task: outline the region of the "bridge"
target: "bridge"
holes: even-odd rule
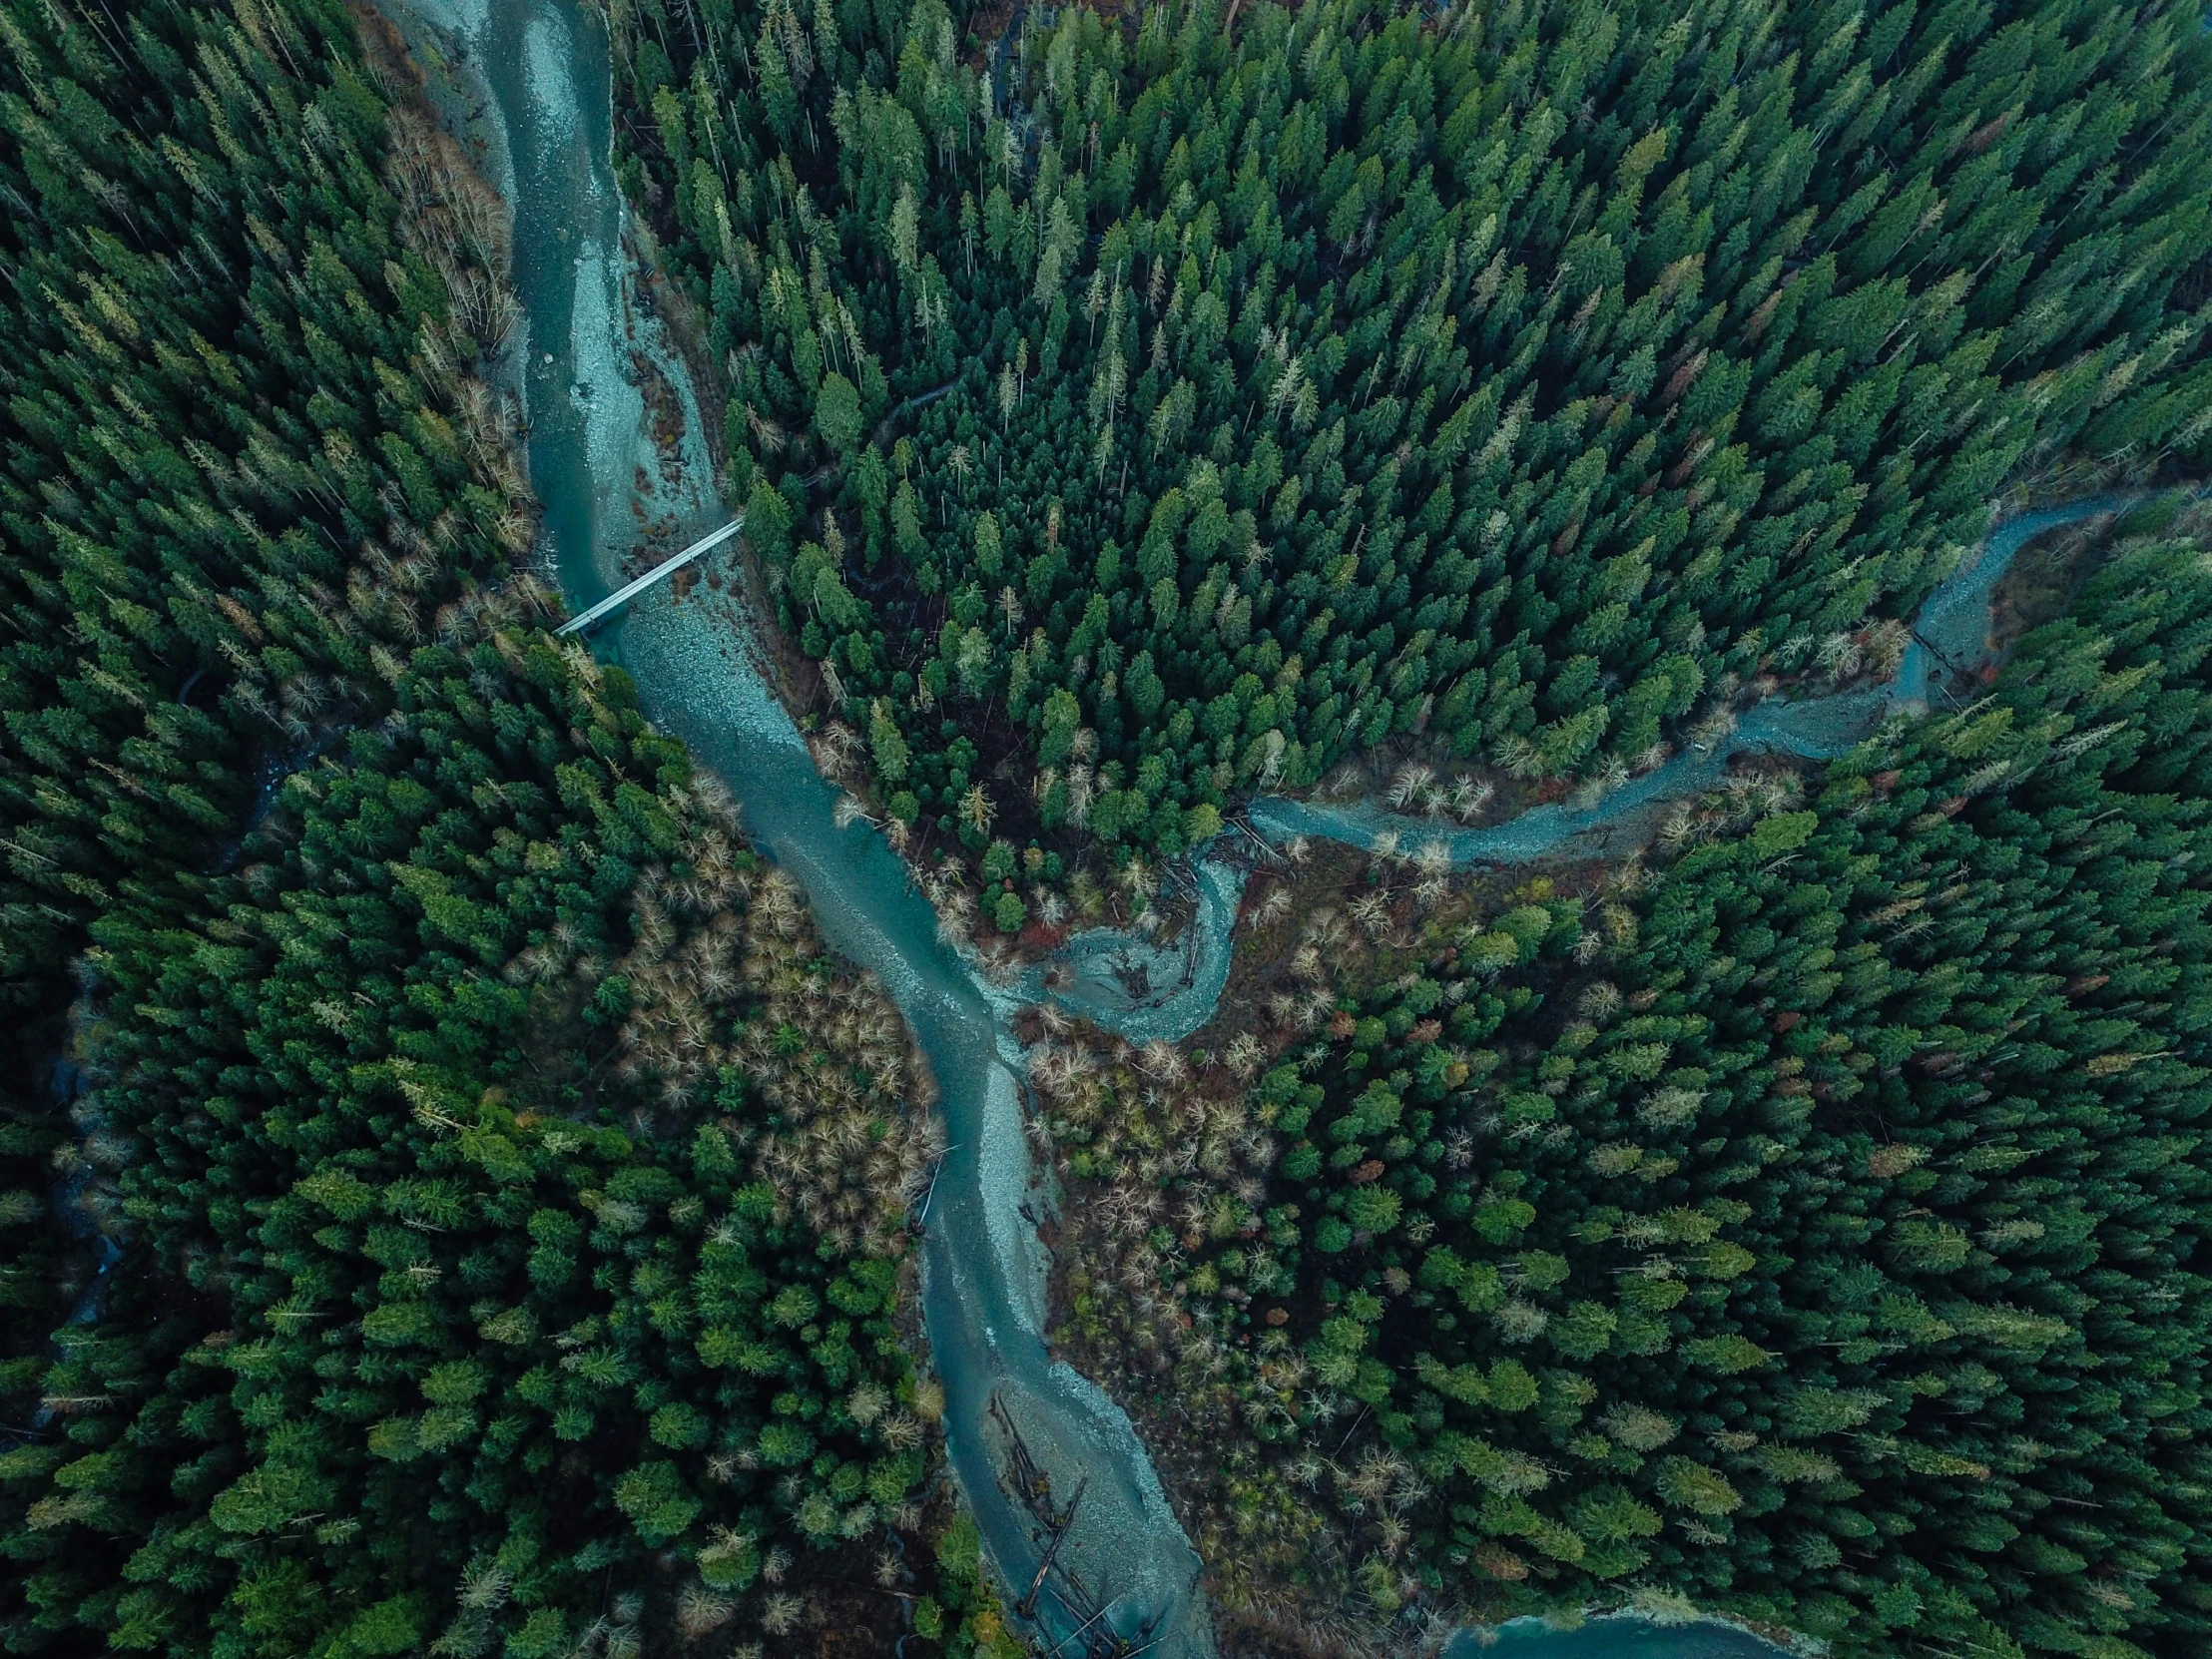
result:
[[[583,612],[571,618],[556,629],[558,636],[580,633],[621,608],[648,588],[731,539],[743,529],[743,514],[702,538],[645,574],[629,582]]]

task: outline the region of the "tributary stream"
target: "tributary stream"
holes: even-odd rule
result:
[[[1214,1651],[1197,1559],[1124,1412],[1044,1347],[1046,1254],[1024,1209],[1033,1190],[1011,1013],[1044,990],[1036,977],[1012,990],[992,986],[938,934],[937,918],[883,838],[865,820],[837,825],[837,792],[819,775],[797,726],[770,686],[760,641],[727,595],[676,597],[663,585],[594,635],[594,651],[634,675],[647,713],[731,789],[759,845],[802,884],[825,939],[878,977],[907,1020],[936,1078],[949,1147],[930,1200],[922,1261],[922,1305],[932,1365],[945,1389],[948,1460],[1002,1578],[1017,1594],[1028,1586],[1043,1549],[1034,1521],[1000,1486],[1005,1447],[987,1412],[994,1394],[1061,1498],[1085,1491],[1059,1560],[1110,1613],[1109,1624],[1162,1659],[1192,1659]],[[650,530],[672,548],[725,519],[689,378],[641,296],[614,173],[608,44],[600,18],[577,0],[412,0],[407,30],[459,132],[515,209],[514,273],[528,335],[517,346],[532,482],[544,506],[543,539],[572,608],[595,602],[625,578],[622,562]],[[1516,862],[1596,849],[1659,803],[1711,787],[1735,752],[1761,747],[1819,757],[1849,745],[1889,708],[1928,696],[1930,652],[1918,643],[1891,687],[1750,710],[1725,742],[1681,756],[1587,808],[1543,807],[1486,830],[1448,830],[1376,812],[1266,799],[1247,814],[1262,837],[1325,836],[1367,846],[1385,830],[1411,842],[1441,836],[1455,864]],[[1243,875],[1233,860],[1199,859],[1195,932],[1166,952],[1116,935],[1081,935],[1068,949],[1059,1000],[1134,1040],[1183,1037],[1207,1022],[1225,982]],[[1761,1649],[1751,1637],[1717,1624],[1669,1630],[1608,1618],[1567,1634],[1516,1623],[1500,1639],[1515,1659],[1715,1659]],[[1923,609],[1920,634],[1950,662],[1971,662],[1983,646],[1989,593],[2015,550],[2035,531],[2115,505],[2101,500],[2013,520]],[[1161,990],[1133,1000],[1105,964],[1132,951],[1157,950]],[[1048,1589],[1037,1608],[1043,1647],[1071,1634],[1076,1622]]]

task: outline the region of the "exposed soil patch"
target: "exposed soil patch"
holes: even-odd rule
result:
[[[2029,541],[2018,552],[1992,594],[1990,634],[2000,660],[2022,636],[2062,614],[2105,543],[2113,522],[2112,515],[2102,515],[2050,531]]]
[[[992,0],[989,4],[973,13],[968,20],[967,32],[972,44],[964,60],[977,73],[987,74],[996,45],[1020,5],[1020,0]]]

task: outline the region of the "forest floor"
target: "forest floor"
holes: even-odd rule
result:
[[[919,1598],[940,1591],[934,1546],[955,1516],[955,1502],[938,1447],[932,1460],[940,1476],[928,1488],[917,1526],[811,1557],[787,1572],[795,1620],[774,1645],[778,1659],[849,1659],[852,1655],[889,1653],[913,1627],[912,1608]],[[645,401],[656,465],[638,468],[634,503],[638,540],[624,563],[626,574],[641,573],[689,538],[695,527],[653,505],[683,498],[687,422],[681,393],[645,350],[636,349],[628,363]],[[451,64],[422,65],[410,54],[400,30],[379,11],[355,7],[374,62],[393,86],[461,148],[457,154],[489,187],[505,157],[486,136],[485,105]],[[704,408],[720,409],[720,375],[705,348],[697,315],[678,288],[643,257],[638,262],[641,302],[655,317],[694,378]],[[739,567],[688,568],[671,579],[674,603],[699,602],[709,594],[742,593],[760,616],[767,585],[743,541]],[[782,691],[796,711],[821,704],[820,669],[773,625],[757,629]],[[532,1065],[565,1063],[575,1044],[574,1008],[532,1027]],[[901,1267],[908,1345],[919,1352],[919,1304],[911,1257]],[[702,412],[703,434],[712,465],[722,464],[719,426]],[[511,349],[506,360],[490,366],[496,383],[511,387],[521,380]],[[670,1555],[658,1558],[673,1603],[684,1565]],[[669,1646],[694,1646],[705,1630],[669,1629]],[[7,1072],[21,1068],[0,1062],[0,1093],[6,1092]]]
[[[2162,534],[2185,529],[2200,536],[2212,531],[2212,504],[2201,499],[2185,505],[2170,497],[2149,499],[2127,512],[2102,514],[2053,529],[2029,541],[2019,551],[1992,594],[1990,640],[1994,650],[1993,663],[2003,663],[2021,637],[2067,613],[2080,589],[2113,545],[2116,524],[2124,531],[2144,513],[2154,514]]]
[[[1050,1287],[1050,1353],[1101,1388],[1128,1414],[1178,1522],[1203,1556],[1206,1593],[1215,1610],[1217,1638],[1227,1659],[1342,1659],[1372,1651],[1356,1630],[1331,1617],[1311,1581],[1347,1577],[1352,1558],[1321,1508],[1312,1509],[1313,1533],[1300,1540],[1302,1560],[1295,1566],[1270,1558],[1266,1541],[1242,1539],[1224,1459],[1238,1435],[1210,1413],[1195,1417],[1160,1350],[1156,1372],[1124,1345],[1085,1338],[1069,1316],[1069,1271],[1083,1265],[1081,1226],[1064,1236],[1069,1251],[1056,1260]],[[1109,1189],[1109,1184],[1062,1177],[1069,1191],[1063,1210],[1072,1217],[1083,1216],[1085,1200]]]
[[[1273,1462],[1210,1389],[1193,1394],[1179,1384],[1165,1349],[1140,1350],[1112,1334],[1086,1335],[1075,1298],[1105,1266],[1090,1222],[1113,1183],[1078,1177],[1062,1162],[1060,1225],[1040,1233],[1053,1256],[1047,1316],[1053,1355],[1096,1382],[1127,1412],[1179,1520],[1204,1555],[1223,1651],[1240,1659],[1300,1659],[1374,1653],[1379,1632],[1360,1615],[1350,1575],[1358,1550],[1326,1510],[1266,1471]],[[1260,1068],[1275,1065],[1323,1029],[1311,1013],[1285,1020],[1287,1001],[1313,988],[1292,964],[1327,911],[1347,919],[1346,941],[1329,956],[1329,988],[1338,1000],[1405,975],[1449,968],[1460,926],[1533,897],[1593,893],[1620,860],[1564,862],[1544,867],[1460,871],[1425,902],[1414,894],[1412,866],[1339,843],[1316,841],[1300,859],[1265,863],[1249,881],[1228,982],[1214,1020],[1180,1045],[1202,1090],[1233,1095],[1248,1086],[1223,1065],[1224,1049],[1245,1033],[1261,1044]],[[1266,1318],[1296,1338],[1311,1334],[1337,1307],[1311,1288],[1279,1301]],[[1364,1413],[1330,1435],[1337,1458],[1356,1448],[1373,1421]],[[1017,1031],[1028,1041],[1043,1035],[1025,1022]],[[1256,1506],[1253,1493],[1264,1486],[1271,1495]],[[1253,1343],[1258,1325],[1234,1340]],[[1286,1521],[1284,1504],[1303,1512]]]
[[[2000,660],[2022,636],[2064,613],[2081,581],[2089,574],[2093,555],[2107,542],[2112,518],[2100,515],[2038,536],[2021,548],[1991,597],[1991,635]]]

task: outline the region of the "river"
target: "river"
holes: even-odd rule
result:
[[[1011,1015],[1044,986],[992,987],[938,933],[937,918],[881,835],[864,819],[838,827],[836,801],[756,657],[756,637],[731,595],[700,585],[687,598],[658,587],[593,637],[595,651],[635,676],[646,712],[731,789],[758,843],[803,885],[824,938],[877,976],[908,1022],[938,1082],[948,1145],[930,1204],[922,1257],[922,1309],[933,1367],[945,1389],[947,1458],[1004,1581],[1026,1588],[1041,1553],[1035,1525],[998,1484],[1003,1451],[987,1413],[994,1395],[1064,1499],[1081,1485],[1081,1512],[1059,1557],[1128,1637],[1158,1636],[1157,1659],[1198,1659],[1215,1651],[1196,1558],[1123,1411],[1044,1348],[1047,1255],[1023,1213],[1032,1184]],[[645,530],[672,547],[725,517],[686,370],[637,296],[613,167],[608,48],[602,24],[576,0],[412,0],[407,29],[418,56],[454,63],[447,110],[515,209],[514,279],[528,329],[515,354],[528,418],[529,471],[544,508],[543,535],[570,605],[580,608],[612,590]],[[1520,861],[1593,844],[1660,801],[1706,788],[1745,747],[1830,754],[1894,705],[1927,696],[1928,658],[1918,645],[1896,683],[1880,690],[1751,710],[1726,742],[1686,753],[1589,808],[1544,807],[1493,829],[1449,831],[1366,810],[1263,800],[1248,815],[1262,836],[1325,835],[1367,845],[1384,829],[1444,837],[1454,863]],[[1133,941],[1099,932],[1073,942],[1056,998],[1135,1040],[1186,1035],[1209,1019],[1226,977],[1243,876],[1234,859],[1201,858],[1194,871],[1198,901],[1186,938],[1157,955],[1161,993],[1130,1000],[1108,963]],[[1764,1646],[1725,1626],[1662,1627],[1608,1618],[1569,1634],[1516,1623],[1495,1637],[1517,1659],[1721,1659]],[[2020,542],[2058,516],[2017,520],[1927,609],[1936,648],[1956,660],[1976,654],[1989,590]],[[1070,1634],[1075,1617],[1048,1589],[1037,1611],[1048,1642]],[[672,450],[652,441],[656,405],[663,434],[681,418]]]
[[[2047,530],[2127,506],[2132,497],[2100,494],[2009,518],[1924,603],[1897,672],[1884,684],[1793,700],[1773,699],[1744,710],[1727,734],[1704,746],[1693,745],[1595,801],[1543,804],[1495,825],[1462,829],[1435,818],[1391,814],[1366,802],[1348,806],[1270,798],[1252,802],[1245,816],[1258,835],[1278,844],[1303,834],[1372,849],[1384,834],[1403,853],[1434,842],[1453,868],[1601,855],[1646,837],[1664,806],[1715,787],[1737,755],[1765,752],[1828,760],[1851,748],[1892,714],[1926,710],[1955,670],[1972,670],[1987,659],[1991,596],[2019,549]],[[1233,868],[1205,864],[1200,871],[1198,908],[1186,946],[1128,945],[1103,932],[1070,941],[1080,963],[1076,979],[1054,999],[1135,1040],[1183,1038],[1207,1023],[1229,974],[1230,936],[1243,885]],[[1110,955],[1135,956],[1162,989],[1131,999],[1102,968]],[[1022,986],[1032,995],[1046,994],[1041,973]]]

